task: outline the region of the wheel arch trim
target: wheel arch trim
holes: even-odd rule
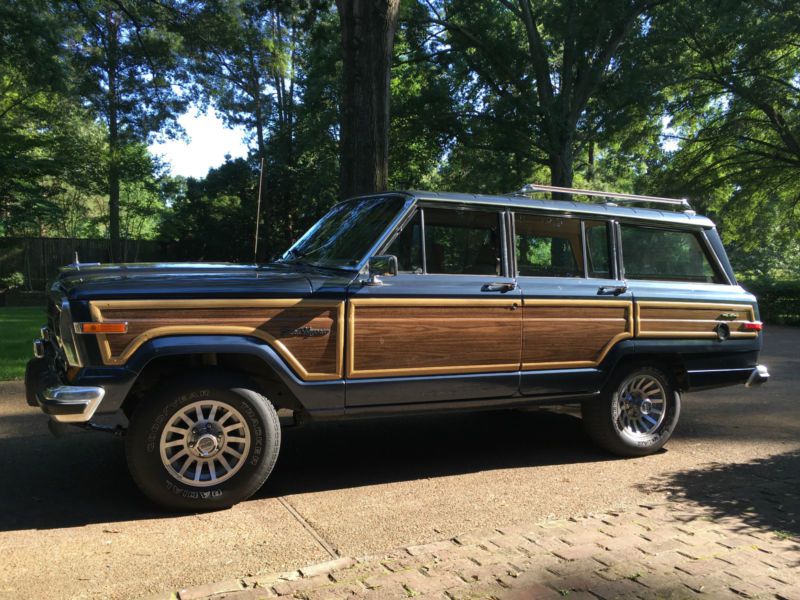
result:
[[[311,414],[320,413],[331,417],[344,411],[344,380],[316,381],[305,381],[298,377],[272,347],[262,340],[245,336],[225,335],[181,335],[154,338],[142,344],[126,363],[126,368],[135,373],[134,381],[153,360],[171,356],[182,356],[206,354],[243,354],[255,357],[264,363],[264,367],[277,377],[296,398],[299,403]],[[119,398],[120,406],[125,398]]]

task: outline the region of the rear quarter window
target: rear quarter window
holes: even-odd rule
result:
[[[665,229],[626,224],[621,224],[623,264],[626,278],[635,279],[716,283],[723,283],[721,276],[713,267],[704,245],[701,241],[697,232]]]

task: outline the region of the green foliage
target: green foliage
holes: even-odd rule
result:
[[[0,290],[10,290],[18,288],[23,286],[25,282],[24,275],[20,272],[14,272],[0,278]]]
[[[659,129],[663,87],[675,76],[664,58],[660,34],[651,26],[653,9],[650,2],[611,0],[600,2],[565,0],[534,2],[527,0],[485,0],[477,4],[471,0],[441,0],[427,4],[431,58],[448,67],[459,126],[444,172],[445,180],[483,190],[504,191],[516,189],[526,181],[548,178],[557,185],[572,185],[576,167],[593,180],[604,148],[615,144],[617,152],[641,151],[642,132],[651,135]]]
[[[800,270],[800,14],[793,0],[712,0],[708,2],[629,0],[402,0],[391,75],[390,187],[511,192],[525,182],[548,182],[690,198],[695,208],[716,220],[737,274],[750,281],[798,279]],[[262,189],[259,261],[280,253],[338,199],[342,58],[340,22],[332,0],[211,0],[203,3],[184,0],[9,0],[0,4],[0,236],[114,237],[162,238],[183,244],[187,259],[252,260],[259,183]],[[228,124],[246,128],[251,152],[246,159],[228,161],[198,181],[169,177],[145,149],[153,135],[180,135],[175,119],[190,101],[217,111]]]
[[[282,11],[270,3],[251,0],[234,0],[226,2],[188,3],[181,6],[182,16],[177,23],[177,29],[182,34],[191,62],[195,97],[205,103],[212,103],[229,125],[243,125],[255,135],[259,157],[264,157],[266,131],[275,115],[277,108],[274,95],[267,86],[280,86],[281,93],[287,91],[280,80],[287,74],[290,49]]]
[[[81,237],[108,235],[110,220],[107,204],[112,182],[122,193],[123,233],[153,237],[164,202],[158,197],[157,167],[142,143],[150,132],[162,128],[184,104],[173,92],[163,74],[174,67],[173,43],[157,25],[153,8],[142,3],[119,4],[111,2],[44,3],[33,0],[15,0],[0,7],[0,123],[0,235]]]
[[[457,122],[453,109],[452,98],[455,84],[436,61],[429,61],[425,42],[429,32],[425,22],[427,14],[424,4],[415,2],[401,4],[400,24],[394,47],[395,61],[392,69],[391,90],[390,149],[390,187],[394,189],[434,189],[441,183],[438,168],[456,130]]]
[[[34,307],[0,307],[0,330],[4,333],[0,338],[0,381],[23,378],[27,361],[31,358],[31,340],[36,337],[43,320],[43,311],[40,306]]]
[[[177,133],[175,119],[186,106],[186,99],[175,92],[174,85],[181,83],[183,75],[180,37],[164,27],[169,14],[161,4],[142,0],[119,2],[112,0],[78,0],[63,5],[64,13],[75,25],[69,44],[69,59],[72,65],[71,82],[80,99],[91,106],[97,116],[107,123],[110,145],[115,146],[118,138],[119,143],[142,142],[153,132]],[[111,158],[115,159],[116,147],[111,147]]]
[[[661,158],[658,177],[661,190],[695,198],[700,209],[716,219],[736,270],[750,276],[796,277],[800,271],[800,116],[800,22],[796,2],[784,0],[757,0],[746,3],[728,0],[674,6],[664,13],[674,31],[674,47],[683,49],[677,57],[685,78],[672,89],[673,98],[670,108],[679,149]]]
[[[759,302],[759,308],[762,321],[778,324],[800,325],[800,279],[790,280],[778,280],[763,278],[739,281],[741,285],[756,296]]]
[[[203,180],[187,179],[186,192],[175,198],[161,226],[161,234],[169,240],[190,242],[192,248],[193,260],[240,260],[252,257],[258,174],[245,159],[236,159],[211,170]]]

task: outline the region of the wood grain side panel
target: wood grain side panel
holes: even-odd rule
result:
[[[95,320],[127,321],[128,334],[98,336],[105,364],[122,364],[147,340],[167,335],[186,334],[231,334],[252,336],[266,341],[288,362],[301,378],[311,380],[338,378],[342,376],[344,312],[344,302],[304,301],[265,301],[241,301],[231,300],[226,304],[215,301],[166,301],[155,305],[151,302],[124,301],[93,303],[92,309]],[[293,330],[304,327],[328,330],[326,335],[305,337],[288,334]]]
[[[689,339],[716,338],[715,328],[722,322],[727,323],[730,328],[732,338],[753,338],[757,336],[756,332],[742,331],[744,323],[755,319],[753,307],[746,305],[737,305],[706,303],[651,302],[644,301],[637,303],[637,336],[643,337],[685,338]]]
[[[573,304],[554,301],[550,306],[526,302],[524,308],[522,369],[527,370],[597,366],[614,344],[633,335],[632,303],[626,301],[612,302],[597,301],[593,304],[585,301]]]
[[[519,368],[521,333],[521,312],[518,302],[475,302],[471,305],[451,304],[446,300],[414,306],[385,303],[360,303],[355,299],[349,308],[349,341],[350,347],[348,376],[353,378],[503,371],[513,371]]]

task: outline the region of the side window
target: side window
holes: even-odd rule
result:
[[[515,243],[518,272],[521,276],[581,277],[583,273],[583,261],[581,243],[580,220],[516,213],[515,218]]]
[[[608,224],[603,221],[584,221],[586,240],[586,246],[588,271],[587,276],[594,278],[606,278],[610,279],[612,276],[609,247]]]
[[[499,213],[492,211],[424,208],[425,226],[425,248],[428,273],[439,274],[467,274],[500,275],[502,271],[501,260],[501,246],[500,217]]]
[[[396,256],[398,260],[398,268],[399,272],[423,273],[422,256],[422,245],[421,220],[419,211],[417,211],[412,220],[408,222],[387,249],[385,253]]]
[[[626,278],[656,280],[718,283],[722,281],[713,268],[695,232],[662,229],[623,224],[621,228],[622,238],[622,252]]]

